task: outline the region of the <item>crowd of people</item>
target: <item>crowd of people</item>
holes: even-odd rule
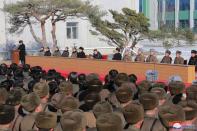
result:
[[[133,74],[126,74],[111,69],[105,77],[105,81],[101,81],[96,73],[86,74],[79,74],[76,72],[71,72],[66,79],[60,73],[53,69],[52,69],[47,72],[38,66],[34,67],[30,67],[27,63],[21,67],[14,63],[9,66],[2,64],[0,66],[0,131],[174,131],[197,131],[197,83],[194,82],[190,87],[186,88],[184,83],[180,80],[174,78],[170,79],[168,83],[156,82],[151,82],[146,80],[138,82],[137,77]],[[64,55],[68,55],[68,53],[64,51]]]
[[[139,48],[137,54],[133,60],[131,51],[125,51],[124,55],[122,56],[121,50],[120,48],[116,48],[113,55],[112,60],[122,60],[126,61],[145,62],[159,63],[172,64],[181,64],[181,65],[185,64],[192,65],[196,65],[197,67],[197,52],[196,50],[192,50],[191,53],[191,57],[188,63],[187,64],[187,60],[186,60],[181,56],[182,52],[178,50],[176,52],[176,56],[174,60],[174,62],[171,56],[171,52],[170,50],[166,50],[165,52],[165,56],[163,57],[161,61],[159,61],[157,57],[157,53],[154,49],[150,49],[149,53],[147,57],[144,54],[144,53],[143,49]],[[68,47],[66,47],[62,54],[57,46],[53,54],[51,52],[49,48],[47,47],[46,49],[42,48],[40,49],[39,54],[39,55],[44,56],[54,56],[63,57],[82,58],[87,58],[98,59],[102,59],[103,57],[101,53],[96,49],[93,50],[93,54],[87,55],[85,54],[84,49],[83,47],[79,47],[78,50],[75,46],[72,50],[71,55]]]

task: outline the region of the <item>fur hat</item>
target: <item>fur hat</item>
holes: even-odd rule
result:
[[[8,93],[6,89],[4,88],[0,88],[0,105],[3,104],[5,104],[7,99],[8,99]]]
[[[40,104],[40,100],[39,96],[35,93],[29,93],[31,94],[24,95],[21,100],[21,105],[25,110],[29,112],[33,112]]]
[[[95,73],[91,73],[86,76],[86,81],[89,82],[96,79],[97,80],[99,80],[99,75]]]
[[[169,50],[167,50],[164,52],[170,55],[171,53],[171,51]]]
[[[69,111],[64,113],[61,118],[60,122],[62,127],[62,130],[67,131],[81,131],[86,128],[86,119],[83,112],[79,110],[72,110],[74,111]]]
[[[124,117],[127,123],[131,124],[135,124],[140,121],[143,120],[144,116],[144,111],[143,107],[140,103],[134,102],[132,103],[131,103],[125,107],[124,106],[123,111]]]
[[[74,110],[79,108],[79,102],[76,98],[69,96],[71,97],[65,97],[67,98],[63,97],[65,98],[61,100],[59,105],[61,109],[62,113],[63,112]]]
[[[92,80],[87,83],[88,85],[88,89],[89,91],[100,92],[102,90],[102,86],[103,86],[101,81],[97,79],[93,79],[95,80]]]
[[[119,87],[120,87],[122,83],[127,82],[129,82],[129,78],[127,74],[125,73],[120,73],[116,76],[115,80],[115,84]]]
[[[79,47],[80,50],[84,50],[84,48],[83,47]]]
[[[22,98],[26,93],[23,88],[15,88],[9,92],[9,94],[8,98],[6,102],[6,104],[15,106],[20,104]]]
[[[190,101],[192,100],[188,101],[183,101],[179,102],[179,106],[180,104],[182,106],[184,111],[185,111],[185,114],[186,120],[191,120],[197,117],[197,103],[194,101]]]
[[[56,127],[57,123],[57,115],[56,113],[48,112],[40,112],[36,115],[35,120],[35,124],[37,128],[42,129],[51,129]]]
[[[178,50],[177,49],[176,54],[182,54],[182,52]]]
[[[109,102],[104,101],[102,102],[98,102],[95,106],[94,104],[93,111],[94,115],[97,117],[98,117],[102,114],[107,113],[112,113],[113,111],[111,104],[107,103]]]
[[[195,50],[191,50],[191,53],[196,54],[197,54],[197,51]]]
[[[174,82],[170,82],[168,86],[169,86],[170,93],[173,95],[177,95],[183,93],[183,92],[185,88],[185,84],[183,82],[179,81],[172,81]]]
[[[57,93],[52,96],[51,101],[49,104],[50,105],[57,109],[61,109],[60,105],[61,101],[66,99],[68,96],[66,96],[66,94],[61,92],[59,93]]]
[[[59,86],[60,92],[63,92],[67,94],[73,94],[73,86],[71,82],[63,81],[62,81]]]
[[[140,96],[139,101],[143,106],[144,110],[152,110],[157,107],[159,103],[158,96],[156,94],[152,93],[145,93]]]
[[[152,88],[163,88],[167,93],[168,89],[168,86],[163,82],[155,82],[157,83],[153,83]]]
[[[10,123],[14,120],[15,116],[15,110],[13,106],[5,105],[0,105],[0,125],[5,125]]]
[[[151,87],[151,83],[149,81],[145,80],[138,83],[139,94],[141,94],[149,91]]]
[[[119,102],[122,103],[126,103],[131,100],[132,100],[133,96],[133,92],[132,89],[126,86],[122,85],[122,86],[118,88],[116,92],[116,96]]]
[[[40,83],[36,83],[33,88],[33,92],[34,92],[41,98],[42,98],[48,95],[49,93],[49,87],[47,83],[43,82],[38,82]]]
[[[107,114],[103,114],[98,117],[96,121],[96,124],[97,130],[102,131],[122,131],[123,127],[121,118],[115,113],[105,113]]]
[[[167,93],[163,88],[155,87],[157,88],[152,88],[150,92],[153,93],[155,93],[158,97],[160,100],[165,99],[167,94]]]
[[[161,106],[159,109],[158,115],[162,123],[165,127],[169,127],[172,126],[171,123],[172,121],[172,123],[176,121],[182,122],[185,121],[185,113],[183,109],[180,105],[168,104]]]
[[[190,86],[190,87],[186,89],[187,99],[188,100],[193,100],[197,102],[197,86],[195,85],[194,85]]]
[[[99,94],[95,92],[92,92],[90,93],[85,97],[84,102],[89,108],[90,109],[92,109],[95,104],[100,101],[101,101],[101,98]]]

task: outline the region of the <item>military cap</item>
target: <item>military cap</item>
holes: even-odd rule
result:
[[[40,104],[40,100],[39,96],[35,93],[29,93],[31,94],[24,95],[21,100],[21,105],[26,111],[31,112],[35,111],[35,110]]]
[[[135,124],[140,121],[143,120],[144,116],[144,111],[143,107],[140,103],[136,102],[132,102],[134,103],[131,103],[125,107],[123,109],[123,114],[125,119],[127,123],[131,124]]]
[[[42,129],[51,129],[56,127],[57,123],[57,115],[56,113],[48,112],[40,112],[36,115],[35,120],[35,124],[37,128]]]
[[[171,53],[171,51],[169,50],[167,50],[164,52],[170,55]]]
[[[143,106],[144,110],[152,110],[158,106],[159,104],[158,96],[156,94],[152,93],[143,93],[141,96],[140,94],[139,101]]]
[[[152,88],[161,88],[165,90],[167,93],[168,89],[168,86],[163,82],[155,82],[157,83],[153,83]]]
[[[178,50],[177,49],[176,54],[182,54],[182,52]]]
[[[113,110],[111,104],[107,103],[109,102],[103,101],[102,102],[98,102],[95,106],[94,104],[93,111],[93,112],[97,118],[99,116],[102,114],[107,113],[112,113]]]
[[[0,125],[5,125],[10,123],[14,120],[15,116],[15,110],[14,106],[6,105],[0,105]]]
[[[170,93],[173,95],[177,95],[183,93],[183,92],[185,88],[185,84],[183,82],[179,81],[172,81],[174,82],[170,82],[168,86],[169,86]]]
[[[96,124],[97,130],[102,131],[122,131],[123,126],[122,123],[120,116],[119,116],[115,113],[105,113],[107,114],[103,114],[98,117],[96,121]]]
[[[195,50],[191,50],[191,53],[196,54],[197,54],[197,51]]]
[[[187,99],[188,100],[193,100],[197,102],[197,85],[193,85],[191,86],[186,89]]]
[[[140,82],[136,85],[138,85],[139,93],[140,94],[144,93],[149,91],[151,87],[151,83],[149,81],[145,80]]]
[[[8,99],[8,93],[6,89],[4,88],[0,88],[0,105],[3,104],[5,104],[7,99]]]
[[[116,92],[116,96],[119,102],[122,103],[126,103],[131,100],[132,100],[133,96],[133,92],[132,89],[126,86],[122,86],[118,88]]]
[[[42,98],[48,95],[49,93],[49,87],[47,83],[43,82],[39,82],[35,84],[33,88],[33,92],[34,92],[41,98]]]
[[[60,121],[62,128],[65,131],[81,131],[85,129],[86,128],[86,124],[87,124],[85,116],[83,112],[79,110],[75,110],[71,111],[68,111],[63,114]]]
[[[73,94],[73,86],[71,82],[63,81],[62,81],[59,86],[60,92],[62,92],[66,94]]]
[[[189,100],[186,100],[179,102],[179,106],[180,104],[182,106],[184,111],[185,111],[185,116],[186,120],[192,120],[197,117],[197,103],[194,101],[191,100],[187,101]]]
[[[84,50],[84,48],[83,47],[79,47],[80,50]]]
[[[163,88],[155,87],[157,88],[152,88],[150,92],[153,93],[155,93],[158,97],[160,100],[165,99],[167,94],[167,93]]]
[[[120,87],[122,83],[130,81],[129,80],[129,78],[127,74],[125,73],[120,73],[116,76],[115,80],[115,84],[119,87]]]
[[[68,97],[67,97],[61,100],[60,104],[59,105],[61,109],[62,113],[63,112],[74,110],[79,108],[79,101],[75,98],[71,96],[70,96]]]
[[[164,105],[159,108],[158,116],[164,126],[168,128],[171,127],[174,122],[181,122],[185,121],[185,113],[183,109],[180,105],[168,104]]]

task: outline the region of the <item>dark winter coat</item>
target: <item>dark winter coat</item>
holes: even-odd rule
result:
[[[169,56],[164,56],[161,62],[162,63],[171,64],[172,62],[172,58]]]
[[[51,56],[51,52],[50,51],[46,51],[44,55],[45,56]]]
[[[78,52],[77,54],[77,58],[86,58],[86,56],[84,52],[82,51],[83,52]]]
[[[122,60],[122,55],[119,53],[115,53],[113,56],[112,60]]]
[[[19,58],[20,60],[24,60],[26,55],[26,48],[24,44],[22,44],[18,47],[19,53]]]
[[[65,50],[64,50],[61,56],[64,57],[69,57],[69,51]]]
[[[188,65],[197,65],[197,56],[193,57],[191,57],[189,61]]]
[[[96,59],[102,59],[102,56],[100,52],[96,53],[98,54],[93,54],[93,58]]]

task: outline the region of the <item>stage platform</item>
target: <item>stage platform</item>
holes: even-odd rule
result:
[[[47,70],[48,69],[55,69],[65,74],[65,76],[70,72],[75,71],[81,73],[87,73],[85,74],[92,73],[98,73],[103,79],[106,74],[107,74],[109,70],[113,69],[117,69],[119,72],[123,72],[129,74],[136,74],[141,80],[145,79],[145,75],[148,69],[149,70],[154,70],[158,71],[158,77],[159,81],[164,81],[168,80],[170,76],[174,75],[178,75],[182,78],[185,83],[192,83],[193,80],[195,80],[195,66],[179,65],[160,64],[150,63],[142,63],[132,62],[116,61],[102,60],[86,59],[66,58],[58,57],[30,56],[26,56],[26,63],[31,65],[32,66],[40,66]]]

